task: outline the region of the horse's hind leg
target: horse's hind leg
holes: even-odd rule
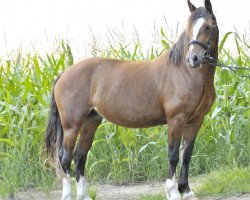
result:
[[[76,126],[66,129],[64,129],[64,134],[62,146],[60,150],[59,151],[59,158],[60,164],[63,170],[63,173],[65,173],[67,177],[63,176],[62,181],[63,185],[62,200],[71,200],[71,192],[70,173],[70,169],[72,158],[73,151],[75,146],[76,139],[78,135],[80,128],[80,126]]]
[[[74,110],[70,112],[69,111],[65,112],[61,112],[61,118],[63,129],[63,138],[61,147],[58,154],[60,165],[63,171],[62,181],[63,185],[62,200],[71,200],[71,194],[70,173],[70,169],[73,156],[73,152],[75,147],[76,140],[78,136],[82,126],[82,122],[86,117],[88,114],[88,109],[78,109],[81,111],[78,111],[78,112]]]
[[[89,149],[91,148],[94,137],[95,132],[102,120],[102,116],[101,118],[94,110],[92,110],[87,118],[84,122],[82,128],[80,132],[80,137],[76,148],[74,154],[74,159],[76,167],[76,171],[77,189],[77,200],[91,200],[91,199],[88,194],[86,186],[85,178],[84,173],[87,156]]]

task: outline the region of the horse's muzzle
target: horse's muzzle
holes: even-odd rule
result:
[[[189,56],[187,56],[186,61],[189,67],[194,68],[195,68],[201,65],[199,64],[202,64],[203,58],[200,56],[196,54],[192,54]]]

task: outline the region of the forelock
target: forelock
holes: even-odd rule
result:
[[[188,22],[188,26],[190,29],[199,18],[203,18],[205,21],[209,20],[209,19],[214,17],[215,16],[211,16],[207,10],[203,7],[201,7],[197,8],[194,12],[193,11],[190,17],[189,18]]]

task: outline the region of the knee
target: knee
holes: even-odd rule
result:
[[[77,152],[77,150],[74,154],[74,160],[76,168],[76,177],[77,183],[82,175],[83,177],[84,175],[84,168],[86,160],[86,155],[81,152]]]
[[[169,156],[169,160],[170,164],[177,164],[179,160],[179,155],[175,153],[176,154],[172,154],[170,152],[168,158]]]
[[[66,151],[63,151],[62,157],[60,163],[61,161],[61,164],[62,168],[65,173],[69,173],[71,164],[71,160],[72,160]]]
[[[62,162],[62,159],[64,151],[63,147],[60,147],[59,151],[58,152],[59,161]]]
[[[184,149],[183,156],[183,164],[185,165],[189,165],[192,155],[192,153],[193,147],[189,147],[191,146],[187,147]]]
[[[82,165],[86,159],[87,155],[87,154],[83,152],[76,149],[73,156],[74,156],[74,161],[77,167],[77,165]]]
[[[82,159],[83,156],[81,152],[80,154],[79,151],[75,150],[74,154],[73,155],[75,163],[80,163]]]
[[[183,156],[182,163],[182,165],[187,167],[188,169],[189,165],[190,161],[191,161],[191,157],[189,158],[187,158]]]

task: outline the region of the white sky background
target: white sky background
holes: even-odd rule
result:
[[[74,56],[77,59],[85,57],[85,50],[91,41],[90,32],[90,26],[95,36],[96,35],[104,44],[107,39],[106,35],[109,29],[117,29],[123,32],[125,39],[129,40],[132,36],[134,31],[133,25],[136,29],[143,44],[149,44],[153,41],[154,23],[156,28],[166,27],[164,15],[170,29],[175,30],[177,22],[179,25],[179,30],[183,29],[189,15],[189,10],[187,4],[187,0],[0,0],[0,57],[9,53],[14,49],[22,47],[22,51],[34,51],[32,45],[41,53],[50,51],[55,43],[56,39],[63,39],[68,40],[72,48]],[[211,0],[216,17],[222,34],[228,31],[235,31],[234,26],[238,30],[240,34],[246,34],[250,39],[250,0]],[[190,0],[198,7],[203,5],[203,0]],[[169,35],[170,30],[165,29]]]

